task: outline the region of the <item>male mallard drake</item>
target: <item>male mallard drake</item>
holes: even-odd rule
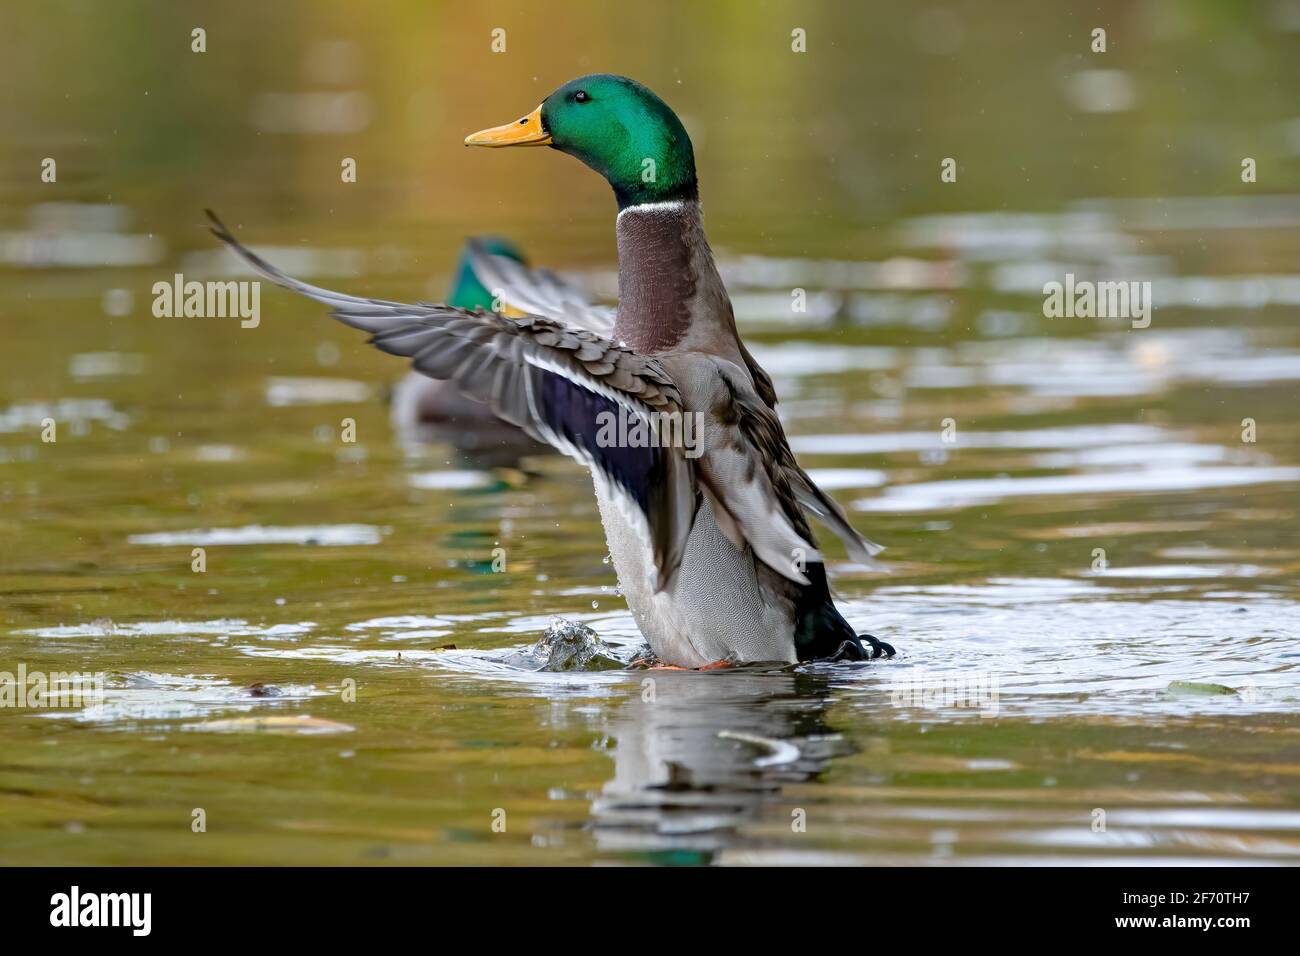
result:
[[[467,398],[451,381],[433,379],[412,369],[392,390],[391,417],[394,428],[405,442],[447,442],[471,462],[484,467],[517,466],[523,456],[552,453],[551,447],[535,441],[519,429],[496,416],[487,405]],[[523,265],[526,261],[517,246],[505,239],[496,237],[476,237],[466,242],[456,267],[447,301],[449,305],[466,310],[493,309],[494,297],[474,269],[474,260],[485,256],[500,257]]]
[[[740,342],[729,300],[704,235],[692,145],[679,119],[655,93],[625,77],[594,74],[566,83],[527,117],[471,135],[465,143],[484,146],[548,145],[579,159],[610,182],[618,202],[617,233],[620,299],[616,314],[574,300],[572,290],[503,256],[480,255],[475,272],[525,314],[522,319],[431,304],[412,305],[343,295],[293,280],[242,247],[218,221],[213,231],[268,279],[331,306],[335,318],[372,333],[371,344],[390,353],[410,357],[417,372],[454,382],[470,397],[488,403],[496,414],[590,467],[610,552],[625,598],[652,651],[666,664],[695,667],[731,662],[866,658],[861,641],[834,606],[805,512],[826,523],[860,562],[881,550],[852,529],[840,507],[816,486],[794,459],[775,411],[773,383]],[[663,441],[664,423],[691,419],[704,423],[694,443]],[[607,425],[614,417],[648,429],[657,440],[611,439]],[[877,657],[893,648],[865,634]]]

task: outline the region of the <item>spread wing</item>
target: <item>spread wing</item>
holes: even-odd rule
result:
[[[839,504],[817,486],[798,464],[786,444],[784,448],[786,459],[780,463],[797,500],[804,510],[819,520],[839,538],[852,558],[867,567],[882,567],[873,557],[885,550],[883,546],[863,536],[854,529]]]
[[[496,415],[587,466],[617,492],[617,502],[633,526],[640,528],[654,552],[658,589],[666,588],[675,576],[693,520],[697,499],[695,471],[683,448],[608,440],[610,422],[641,420],[653,432],[664,414],[682,413],[679,389],[658,361],[613,343],[589,330],[569,328],[555,319],[529,315],[515,320],[493,312],[473,312],[440,304],[411,304],[339,294],[289,277],[240,244],[211,211],[212,232],[265,279],[327,305],[337,319],[371,334],[370,343],[387,353],[409,357],[415,370],[436,379],[451,380],[465,395],[489,405]]]
[[[728,424],[725,444],[735,459],[729,488],[744,487],[742,480],[752,486],[758,497],[746,506],[760,515],[765,509],[769,517],[769,533],[780,533],[784,536],[779,543],[789,561],[789,547],[805,547],[804,556],[808,561],[822,560],[810,544],[801,544],[790,535],[811,543],[812,537],[804,517],[804,512],[818,519],[840,538],[852,558],[868,566],[877,566],[873,556],[885,549],[861,535],[852,527],[840,506],[816,485],[795,460],[775,411],[756,388],[752,388],[737,374],[730,374],[717,362],[728,392],[726,411],[717,417]],[[723,505],[735,510],[737,496],[734,492],[723,496]],[[705,464],[715,457],[711,446]]]

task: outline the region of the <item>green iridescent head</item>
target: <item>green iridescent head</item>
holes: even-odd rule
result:
[[[629,78],[608,74],[594,74],[570,81],[549,95],[534,112],[513,123],[472,134],[465,143],[484,146],[547,145],[574,156],[602,175],[611,184],[621,209],[633,205],[697,198],[698,192],[693,150],[688,134],[676,114],[652,91]]]

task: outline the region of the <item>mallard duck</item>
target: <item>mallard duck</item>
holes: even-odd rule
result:
[[[579,159],[606,179],[616,196],[620,302],[614,312],[575,302],[571,290],[504,257],[483,253],[474,271],[524,314],[521,318],[431,304],[414,305],[344,295],[294,280],[243,247],[214,216],[213,231],[267,279],[328,305],[337,319],[370,333],[374,347],[411,359],[417,372],[455,382],[467,396],[490,405],[495,414],[586,465],[592,474],[608,546],[626,602],[654,654],[664,665],[700,669],[737,663],[861,659],[895,653],[890,645],[854,631],[835,607],[807,516],[824,521],[858,562],[869,563],[881,548],[854,531],[838,504],[817,487],[795,460],[777,415],[774,385],[739,339],[731,304],[705,239],[692,144],[679,118],[656,94],[632,79],[600,73],[567,82],[521,119],[467,136],[467,146],[549,146]],[[689,429],[664,426],[694,420],[703,424],[694,442],[680,440]],[[605,427],[616,418],[641,428],[616,435]]]
[[[468,398],[450,381],[433,379],[412,369],[392,390],[391,418],[394,429],[406,443],[447,442],[472,464],[482,467],[517,467],[522,458],[530,455],[554,453],[550,446],[535,441],[518,428],[497,417],[487,405]],[[474,270],[474,261],[489,256],[527,265],[522,253],[512,242],[498,237],[488,236],[469,239],[462,250],[454,273],[447,301],[449,305],[470,310],[492,310],[495,301],[506,313],[521,315],[497,299]]]

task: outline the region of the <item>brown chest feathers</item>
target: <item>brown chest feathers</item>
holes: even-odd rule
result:
[[[653,353],[673,349],[689,330],[699,281],[697,253],[701,240],[698,205],[694,203],[667,204],[626,208],[617,219],[617,237],[619,264],[619,306],[614,336],[638,352]]]

